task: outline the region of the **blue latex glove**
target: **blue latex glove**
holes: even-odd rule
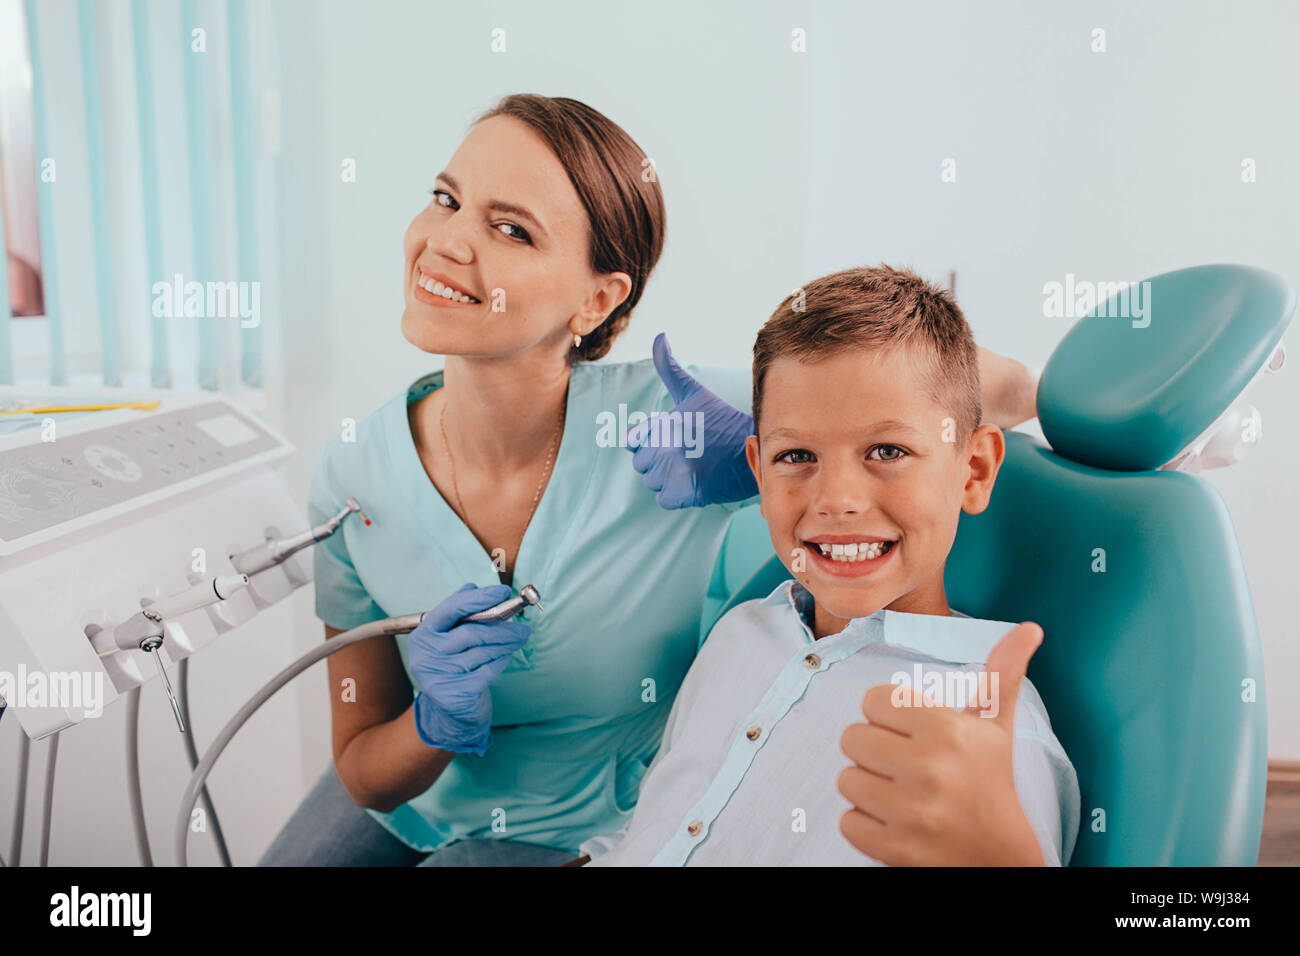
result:
[[[754,431],[754,421],[751,416],[733,407],[703,386],[680,366],[673,357],[665,335],[661,332],[654,341],[653,358],[657,370],[675,404],[672,411],[687,414],[702,413],[701,454],[696,458],[687,457],[686,447],[656,447],[648,442],[652,425],[662,412],[628,430],[624,440],[625,447],[634,450],[633,467],[643,475],[647,488],[658,493],[657,501],[665,510],[744,500],[759,492],[745,456],[745,441]]]
[[[409,665],[419,689],[415,701],[415,720],[419,737],[428,746],[459,753],[483,754],[492,743],[491,726],[492,706],[489,685],[505,669],[513,653],[528,640],[532,628],[515,618],[499,621],[455,624],[460,619],[506,600],[514,594],[511,587],[501,584],[478,588],[468,582],[423,617],[419,625],[409,634]]]

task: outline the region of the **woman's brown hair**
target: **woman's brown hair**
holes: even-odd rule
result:
[[[564,167],[588,215],[591,269],[598,274],[624,272],[631,278],[631,288],[626,298],[597,329],[582,338],[581,347],[569,349],[570,363],[600,359],[608,353],[614,339],[626,328],[629,318],[663,249],[666,222],[665,207],[654,167],[637,144],[622,128],[591,107],[574,99],[533,94],[508,95],[474,122],[504,115],[523,121],[546,142]]]

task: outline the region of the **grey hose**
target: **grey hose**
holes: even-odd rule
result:
[[[11,866],[18,867],[20,863],[25,815],[25,808],[30,756],[30,739],[20,726],[16,800],[9,858],[13,861]]]
[[[51,738],[47,754],[47,759],[40,857],[39,865],[45,868],[48,864],[49,843],[50,837],[55,775],[60,732],[56,732]]]
[[[237,732],[256,711],[286,684],[316,662],[351,645],[374,637],[401,634],[415,629],[423,617],[422,613],[370,622],[342,633],[313,648],[280,672],[250,698],[222,729],[196,768],[183,794],[174,831],[174,847],[177,866],[187,866],[187,838],[191,814],[206,779],[216,761]]]
[[[188,671],[189,657],[180,660],[178,676],[178,693],[183,722],[185,726],[184,739],[189,764],[192,772],[199,762],[193,732],[193,727],[188,705]],[[208,789],[204,786],[200,795],[223,866],[231,867],[232,863]]]
[[[136,686],[126,694],[126,772],[128,792],[134,834],[142,866],[148,868],[153,866],[144,813],[139,766],[139,752],[138,727],[140,687]]]

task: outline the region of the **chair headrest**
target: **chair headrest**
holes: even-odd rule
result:
[[[1120,471],[1152,471],[1175,459],[1224,414],[1271,358],[1296,308],[1296,294],[1289,284],[1276,274],[1248,265],[1214,264],[1171,271],[1116,290],[1068,332],[1044,367],[1036,397],[1042,432],[1059,455],[1080,463]]]

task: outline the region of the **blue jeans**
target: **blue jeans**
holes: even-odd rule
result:
[[[258,862],[260,866],[555,866],[572,860],[576,855],[568,851],[508,840],[458,840],[431,853],[413,848],[392,834],[352,800],[338,778],[332,761]]]

